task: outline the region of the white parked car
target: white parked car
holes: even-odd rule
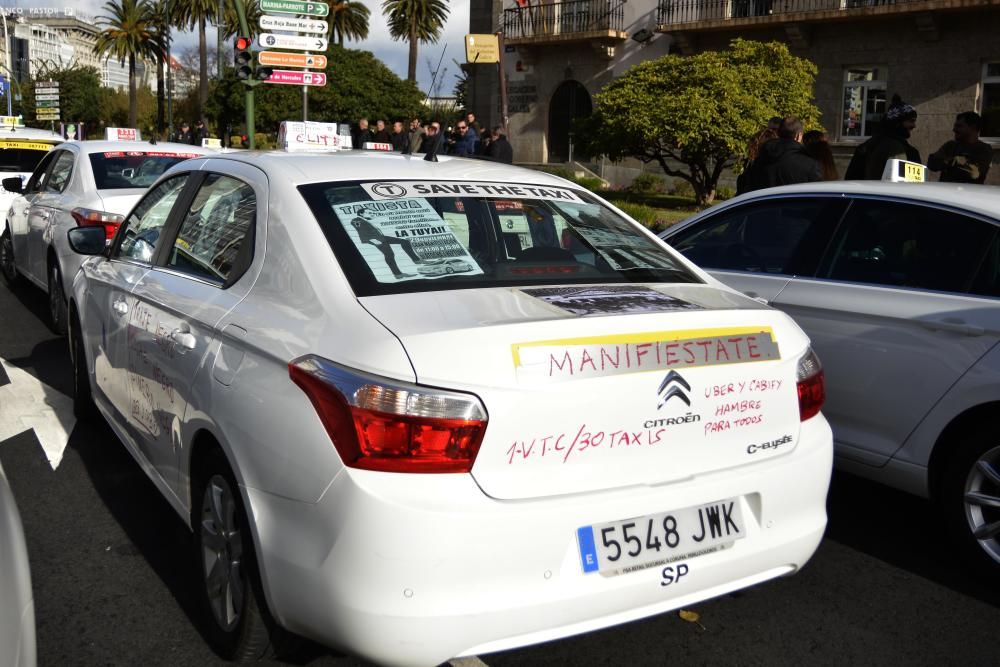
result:
[[[66,296],[81,259],[66,244],[66,231],[77,226],[95,225],[105,229],[107,238],[111,239],[120,222],[145,190],[169,167],[182,160],[217,151],[184,144],[138,142],[134,141],[69,141],[61,144],[40,161],[26,184],[22,185],[18,177],[3,178],[3,187],[15,195],[3,211],[5,218],[0,234],[0,269],[10,285],[23,277],[48,292],[52,328],[58,333],[64,333],[66,324]]]
[[[595,196],[549,174],[444,156],[437,164],[414,157],[354,152],[331,155],[242,152],[176,164],[133,209],[107,250],[100,229],[71,229],[70,242],[90,257],[75,278],[69,308],[78,410],[96,407],[194,533],[212,644],[225,658],[257,658],[282,628],[386,665],[424,665],[556,639],[653,615],[798,571],[814,553],[823,533],[832,455],[831,431],[821,413],[824,375],[805,335],[787,316],[722,286]],[[522,216],[521,233],[505,232],[510,216]],[[454,273],[419,270],[456,260]]]
[[[790,314],[810,337],[825,366],[829,399],[824,411],[833,426],[837,464],[849,471],[937,501],[949,526],[971,559],[994,569],[1000,565],[1000,438],[996,426],[1000,400],[1000,187],[972,185],[853,181],[783,187],[757,191],[713,207],[662,234],[671,245],[725,283]]]
[[[23,187],[39,163],[53,147],[63,142],[63,138],[57,133],[46,130],[31,128],[3,123],[0,127],[0,179],[10,178],[16,176],[20,177]],[[12,200],[17,196],[17,192],[9,192],[0,186],[0,212],[5,213],[9,210]],[[0,117],[1,121],[10,117]]]

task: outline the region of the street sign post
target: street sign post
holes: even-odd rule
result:
[[[327,81],[327,74],[320,72],[314,72],[290,70],[280,70],[274,70],[270,78],[263,81],[266,83],[320,87],[326,86]]]
[[[325,69],[327,65],[327,57],[322,55],[317,55],[271,51],[258,52],[258,63],[264,66],[281,67],[296,67],[318,69]]]
[[[291,14],[324,17],[329,16],[329,5],[321,2],[309,2],[301,0],[260,0],[259,5],[261,11],[265,13],[287,13]]]
[[[59,93],[53,94],[38,94],[37,91],[35,97],[36,101],[44,101],[59,100]]]
[[[325,21],[302,18],[294,18],[277,16],[261,15],[259,22],[260,27],[267,30],[293,31],[298,32],[320,34],[325,35],[328,31],[328,23]]]
[[[255,44],[256,50],[266,50],[274,48],[292,49],[296,50],[325,52],[328,46],[328,39],[326,38],[292,35],[284,35],[269,33],[260,33],[257,37]]]

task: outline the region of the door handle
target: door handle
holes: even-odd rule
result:
[[[196,349],[196,339],[194,335],[179,328],[173,330],[170,335],[171,340],[181,347],[190,350]]]
[[[27,216],[28,215],[30,211],[30,207],[28,208],[23,209],[23,215]]]
[[[120,315],[126,315],[129,309],[128,305],[125,301],[121,300],[116,300],[112,306],[114,311]]]
[[[985,334],[985,328],[978,326],[969,324],[959,318],[946,318],[939,320],[916,320],[922,327],[932,331],[938,330],[970,336],[979,336]]]

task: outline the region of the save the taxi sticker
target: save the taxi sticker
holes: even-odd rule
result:
[[[373,200],[393,200],[417,197],[496,197],[526,199],[544,199],[578,203],[582,201],[572,189],[556,186],[547,186],[465,181],[445,181],[403,182],[388,182],[364,183],[360,185]]]
[[[457,275],[478,275],[484,272],[458,239],[448,221],[444,220],[425,199],[416,198],[391,201],[360,201],[334,206],[335,213],[379,283],[391,283],[419,279],[438,278]]]
[[[735,327],[711,329],[657,332],[589,337],[531,342],[512,345],[513,360],[518,380],[541,383],[674,369],[779,360],[780,352],[771,327]]]

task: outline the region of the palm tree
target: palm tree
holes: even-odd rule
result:
[[[259,26],[260,17],[262,13],[260,9],[258,0],[235,0],[242,2],[249,29],[249,34],[243,35],[242,31],[240,27],[234,2],[225,2],[225,9],[222,26],[224,38],[226,39],[237,36],[245,36],[254,39],[260,31]]]
[[[175,11],[173,19],[178,25],[191,29],[197,28],[199,35],[199,82],[198,115],[199,119],[204,117],[204,111],[208,96],[208,55],[207,50],[206,27],[208,21],[216,21],[218,12],[218,0],[186,0],[174,3]]]
[[[359,41],[366,39],[369,33],[369,23],[370,11],[362,2],[353,2],[349,0],[334,0],[330,5],[330,13],[328,17],[331,40],[335,35],[338,46],[343,46],[345,38],[350,40]]]
[[[449,13],[447,3],[443,0],[384,0],[382,6],[383,14],[387,17],[390,34],[395,41],[406,39],[409,43],[408,80],[416,82],[417,52],[418,42],[436,43],[440,37],[442,29]]]
[[[158,51],[163,49],[162,35],[157,31],[152,7],[147,0],[108,0],[103,9],[107,14],[97,18],[98,24],[105,26],[95,42],[94,52],[101,56],[116,57],[122,65],[128,60],[129,70],[129,127],[137,127],[137,101],[135,68],[137,59],[155,59]]]
[[[170,28],[168,13],[170,0],[152,0],[151,4],[155,29],[160,38],[162,48],[158,48],[156,52],[157,80],[157,97],[156,128],[158,133],[162,133],[164,129],[165,89],[166,42]]]

